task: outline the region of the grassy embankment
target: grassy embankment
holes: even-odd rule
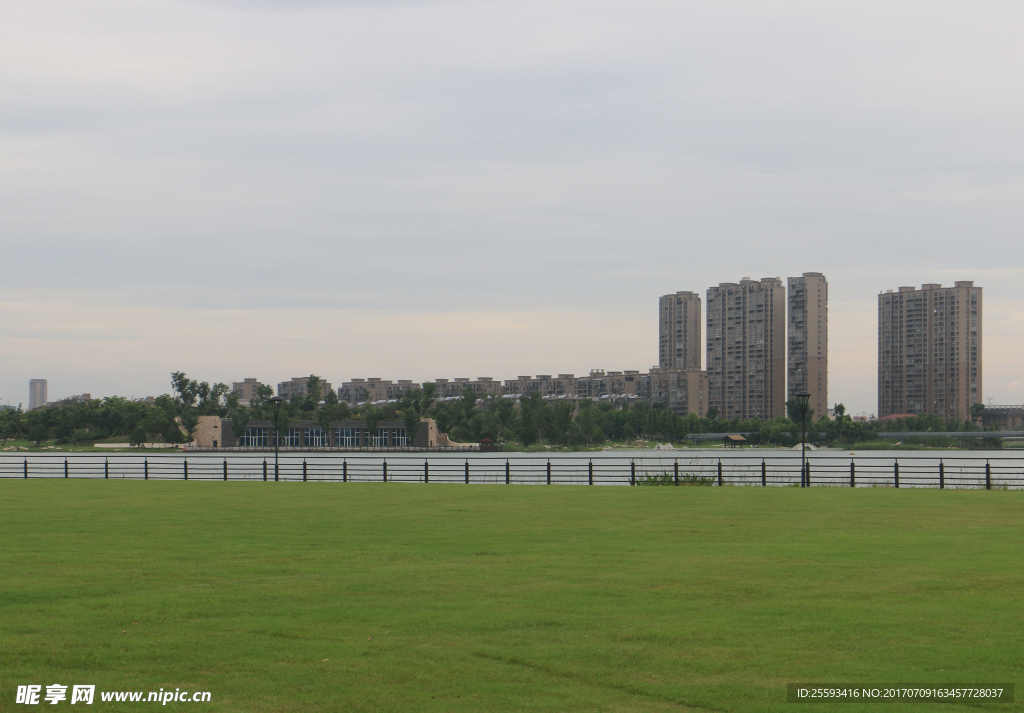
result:
[[[13,710],[17,684],[96,684],[98,690],[209,689],[211,711],[787,711],[786,682],[1024,682],[1024,575],[1019,560],[1024,540],[1024,493],[1011,492],[863,489],[476,487],[440,486],[0,480],[0,710]],[[846,703],[830,705],[802,704],[801,711],[965,710],[946,703]],[[980,706],[996,710],[1021,710],[1020,703]],[[96,702],[103,709],[134,709],[134,705]]]

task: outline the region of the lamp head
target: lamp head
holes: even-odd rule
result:
[[[279,396],[275,396],[269,399],[270,402],[275,404],[275,405],[279,404],[285,400],[281,397]]]
[[[801,406],[805,406],[809,403],[810,393],[806,391],[800,391],[795,394],[795,397]]]

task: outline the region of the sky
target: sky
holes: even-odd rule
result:
[[[145,396],[169,392],[171,370],[211,382],[255,377],[268,384],[316,372],[336,385],[355,377],[430,379],[650,368],[658,362],[657,299],[662,294],[755,278],[823,272],[829,280],[829,399],[856,413],[876,412],[877,293],[904,285],[971,280],[984,288],[983,397],[995,404],[1024,402],[1024,290],[1021,236],[1024,214],[1024,4],[1012,2],[649,1],[173,0],[5,0],[0,28],[0,403],[27,403],[29,378],[47,378],[50,400],[74,394]]]

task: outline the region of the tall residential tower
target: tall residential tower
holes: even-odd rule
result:
[[[971,281],[957,281],[952,288],[944,288],[939,284],[923,284],[920,290],[910,287],[901,287],[878,294],[878,416],[927,413],[949,418],[967,419],[971,405],[982,402],[982,290]]]
[[[809,405],[813,410],[812,418],[816,420],[828,413],[828,284],[826,278],[819,272],[804,272],[802,277],[788,277],[788,351],[787,398],[791,400],[798,392],[805,391],[810,393]]]
[[[659,298],[659,367],[664,368],[677,368],[697,370],[701,369],[701,297],[692,291],[680,291]]]
[[[786,292],[780,278],[765,278],[755,281],[745,277],[738,283],[723,283],[707,290],[707,361],[709,404],[718,408],[719,417],[768,420],[785,414],[786,388],[786,352],[785,329]]]
[[[28,410],[32,410],[44,406],[47,402],[48,398],[47,389],[47,379],[30,379],[29,385],[30,389]]]

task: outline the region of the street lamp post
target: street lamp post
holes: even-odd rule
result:
[[[806,422],[810,393],[806,391],[801,391],[795,394],[798,403],[801,420],[801,439],[802,455],[801,478],[801,487],[806,487],[810,485],[807,483],[806,458]]]
[[[280,406],[284,399],[278,395],[270,399],[274,409],[275,457],[274,480],[279,481],[279,466],[278,462],[279,450],[279,416]]]

